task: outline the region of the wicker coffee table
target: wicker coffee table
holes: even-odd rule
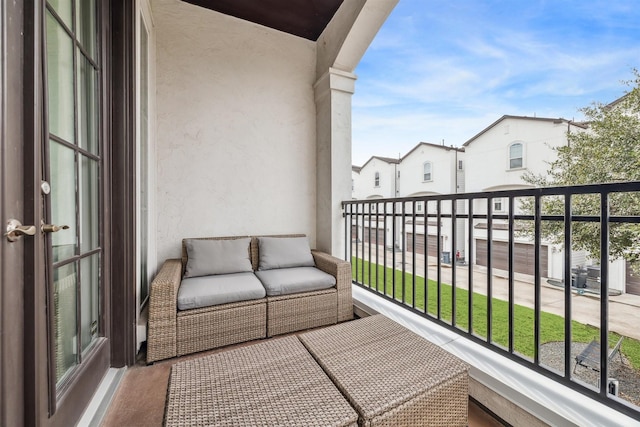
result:
[[[357,414],[301,343],[294,335],[227,351],[179,363],[173,366],[170,378],[165,416],[165,426],[356,426]]]
[[[359,414],[359,426],[466,426],[468,406],[468,366],[463,361],[382,315],[377,315],[302,334],[298,337]]]

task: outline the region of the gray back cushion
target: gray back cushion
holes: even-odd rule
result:
[[[267,270],[280,268],[303,267],[311,267],[315,266],[314,260],[312,255],[307,237],[259,237],[259,270]]]
[[[242,238],[229,240],[225,239],[216,240],[196,239],[185,239],[185,245],[187,252],[187,263],[184,278],[203,276],[244,272],[249,272],[253,271],[249,256],[249,250],[250,238]]]

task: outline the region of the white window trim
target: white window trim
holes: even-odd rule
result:
[[[433,164],[431,161],[427,161],[422,164],[422,178],[423,178],[422,182],[432,182],[433,180]],[[425,167],[428,163],[430,171],[429,174],[429,179],[425,179]]]
[[[379,172],[375,172],[374,177],[374,186],[375,188],[379,188],[380,186],[380,174]]]
[[[525,155],[525,146],[524,142],[520,141],[515,141],[508,145],[507,150],[507,171],[518,171],[526,168]],[[512,161],[511,153],[511,149],[515,144],[520,144],[522,148],[521,158],[522,164],[520,167],[512,168],[511,165],[511,159]]]

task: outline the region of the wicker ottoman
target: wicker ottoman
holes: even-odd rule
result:
[[[357,414],[295,336],[290,336],[227,351],[175,364],[171,373],[165,415],[165,426],[357,426]]]
[[[382,315],[377,315],[302,334],[298,337],[358,412],[360,426],[466,426],[468,406],[468,365],[444,350]]]

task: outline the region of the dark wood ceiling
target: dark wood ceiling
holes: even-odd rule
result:
[[[183,1],[265,26],[297,36],[316,41],[333,17],[343,0],[183,0]]]

